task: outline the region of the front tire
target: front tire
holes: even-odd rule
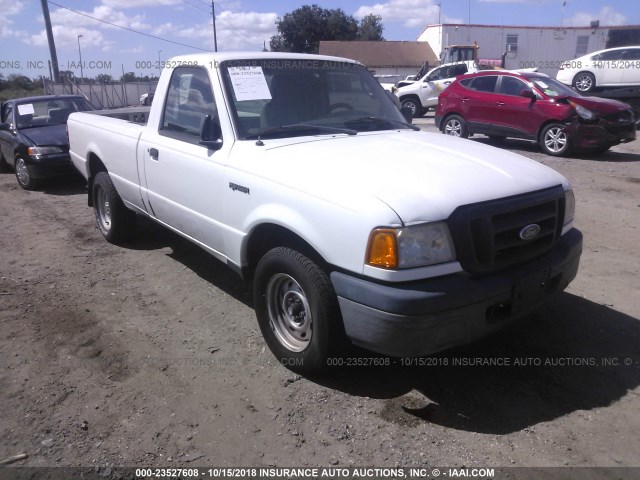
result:
[[[401,107],[407,107],[411,109],[413,118],[417,118],[423,116],[426,112],[423,108],[421,104],[417,99],[413,97],[409,97],[401,100]]]
[[[553,123],[546,126],[541,133],[539,143],[542,150],[545,153],[552,156],[560,156],[567,155],[571,150],[571,144],[570,139],[565,130],[566,126],[558,123]]]
[[[442,133],[448,135],[461,138],[468,138],[469,134],[466,122],[463,118],[457,115],[451,115],[446,118],[442,126]]]
[[[573,84],[574,89],[582,93],[592,92],[596,85],[595,77],[592,73],[588,72],[580,72],[574,77]]]
[[[28,190],[32,190],[36,189],[38,185],[38,181],[32,177],[24,160],[22,157],[16,157],[14,167],[16,179],[18,183],[23,189]]]
[[[136,218],[136,214],[125,206],[117,192],[108,173],[106,172],[99,172],[95,178],[92,191],[97,226],[105,239],[111,243],[117,244],[131,237],[135,233]]]
[[[259,326],[267,344],[271,351],[281,364],[294,371],[307,374],[317,373],[326,368],[328,360],[332,355],[338,355],[345,344],[345,336],[336,295],[328,275],[317,263],[298,251],[283,247],[277,247],[267,252],[257,264],[254,279],[254,303]]]

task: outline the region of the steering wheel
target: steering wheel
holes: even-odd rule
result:
[[[343,102],[338,102],[340,103],[336,103],[329,106],[329,111],[331,114],[335,110],[340,109],[344,109],[350,111],[355,110],[352,106],[348,104]]]

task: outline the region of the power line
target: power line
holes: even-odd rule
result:
[[[166,39],[150,34],[125,27],[103,20],[96,18],[84,13],[77,11],[65,6],[56,3],[50,0],[48,0],[48,4],[49,3],[58,7],[102,23],[118,28],[134,33],[138,34],[158,40],[194,49],[207,52],[211,52],[211,50],[198,47]]]
[[[210,14],[210,11],[202,8],[197,5],[190,2],[186,0],[183,0],[184,3],[191,6],[196,9],[200,11],[205,13]]]

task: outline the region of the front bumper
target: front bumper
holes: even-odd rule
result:
[[[572,140],[574,148],[585,149],[614,146],[623,143],[631,142],[636,139],[636,124],[632,122],[625,124],[620,124],[602,119],[598,123],[594,124],[583,123],[577,120],[568,125],[566,130]]]
[[[72,163],[68,153],[56,154],[44,155],[36,157],[25,155],[24,159],[31,178],[46,178],[71,174],[76,171]]]
[[[550,295],[563,290],[576,277],[582,248],[582,234],[573,228],[546,254],[528,263],[489,275],[476,277],[459,274],[396,285],[379,284],[338,272],[331,273],[331,280],[337,293],[346,333],[354,344],[382,354],[405,357],[431,354],[454,346],[468,343],[500,329],[512,321],[528,314]]]

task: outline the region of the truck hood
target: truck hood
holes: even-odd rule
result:
[[[351,209],[354,195],[367,195],[384,203],[394,210],[405,225],[416,222],[440,220],[446,218],[459,206],[523,193],[562,184],[568,189],[568,183],[565,178],[553,170],[525,157],[472,141],[439,134],[408,131],[361,133],[356,136],[334,137],[304,137],[270,140],[264,140],[263,155],[254,156],[255,162],[251,169],[260,171],[261,176]]]
[[[35,146],[53,146],[68,147],[68,142],[66,132],[66,124],[53,125],[27,128],[28,129],[21,129],[20,133],[30,141]]]

